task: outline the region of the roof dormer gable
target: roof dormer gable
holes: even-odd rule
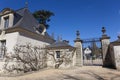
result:
[[[5,29],[9,28],[13,26],[14,16],[14,11],[13,10],[9,8],[7,8],[3,9],[0,13],[0,29]]]
[[[14,13],[14,10],[13,10],[9,8],[7,8],[3,9],[0,13],[0,16],[6,15],[7,14]]]

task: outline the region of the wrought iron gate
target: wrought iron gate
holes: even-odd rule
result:
[[[82,44],[83,46],[83,65],[97,65],[95,66],[102,65],[103,64],[102,57],[101,47],[101,43],[99,38],[93,38],[91,39],[84,39]]]

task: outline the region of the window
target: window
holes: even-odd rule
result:
[[[5,23],[4,21],[4,27],[5,29],[8,28],[9,24],[9,17],[5,17],[4,19]]]
[[[2,40],[1,43],[1,47],[5,47],[6,45],[6,40]]]
[[[0,40],[0,58],[3,58],[5,54],[6,48],[6,40],[2,40],[1,42]]]
[[[42,33],[44,29],[40,27],[36,29],[41,33]]]
[[[60,58],[60,51],[56,51],[56,58]]]

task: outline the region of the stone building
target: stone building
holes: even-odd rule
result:
[[[103,67],[116,68],[114,69],[120,70],[120,36],[118,36],[118,39],[116,41],[110,42],[110,37],[105,34],[106,31],[104,27],[102,29],[103,34],[101,40],[102,47],[103,61]]]
[[[56,41],[47,33],[46,28],[44,25],[38,23],[38,21],[34,18],[32,14],[28,9],[29,8],[22,8],[17,10],[13,10],[9,8],[4,8],[0,13],[0,70],[2,70],[2,68],[5,62],[4,61],[5,52],[6,54],[10,53],[14,53],[14,50],[13,50],[16,45],[23,45],[29,43],[30,43],[34,46],[38,46],[43,47],[46,49],[47,58],[46,56],[43,64],[47,66],[45,67],[60,68],[68,68],[78,66],[83,66],[83,57],[84,59],[82,44],[83,41],[80,38],[80,34],[78,30],[76,34],[76,38],[74,41],[74,47],[70,45],[69,46],[69,41],[64,40],[60,40]],[[106,35],[106,31],[104,27],[102,29],[103,34],[101,38],[100,37],[101,45],[102,56],[103,62],[103,66],[117,68],[119,71],[120,69],[120,38],[119,36],[117,41],[111,42],[110,41],[110,37]],[[88,50],[87,48],[86,50]],[[3,49],[5,50],[2,50]],[[90,51],[89,52],[90,54]]]
[[[47,47],[48,51],[48,57],[47,66],[52,67],[59,68],[57,67],[62,68],[66,68],[73,67],[75,64],[75,59],[74,61],[75,55],[75,47],[70,46],[68,43],[69,42],[63,41],[58,41],[52,44]]]
[[[7,52],[13,52],[13,49],[16,44],[20,45],[21,44],[32,43],[32,45],[36,45],[40,44],[41,46],[46,45],[48,45],[54,42],[54,40],[47,34],[46,29],[43,25],[39,25],[39,24],[36,19],[35,19],[27,8],[23,8],[18,10],[13,10],[9,8],[7,8],[3,9],[0,13],[0,33],[1,31],[0,39],[1,47],[5,45],[7,48]],[[40,32],[40,29],[42,29],[42,32]]]
[[[75,42],[74,47],[70,45],[69,46],[69,41],[63,40],[64,41],[60,40],[59,40],[52,44],[48,46],[47,47],[48,52],[46,53],[48,53],[47,58],[48,58],[47,65],[48,67],[63,68],[68,68],[77,66],[80,67],[83,65],[83,58],[82,53],[83,55],[82,50],[82,40],[80,40],[80,34],[78,30],[76,33],[76,39],[73,41]]]
[[[14,50],[13,50],[16,45],[23,45],[29,43],[30,43],[34,46],[38,46],[43,47],[47,49],[47,58],[46,56],[47,62],[43,64],[47,64],[47,67],[63,68],[67,68],[75,66],[82,66],[82,46],[81,41],[79,37],[79,30],[77,33],[77,37],[75,41],[75,47],[73,47],[70,45],[69,45],[68,41],[64,40],[54,42],[56,41],[47,33],[46,28],[44,25],[38,23],[38,21],[36,20],[28,9],[29,8],[22,8],[17,10],[13,10],[9,8],[4,8],[0,13],[0,47],[1,49],[5,48],[8,50],[0,51],[0,69],[1,71],[4,64],[5,63],[3,59],[4,59],[4,55],[10,53],[14,53]]]
[[[107,52],[104,60],[104,65],[105,67],[114,68],[118,70],[120,70],[120,36],[118,36],[118,40],[111,42],[108,46]]]
[[[86,59],[91,59],[92,50],[88,47],[84,49],[83,57],[86,61]]]
[[[29,8],[22,8],[17,10],[13,10],[9,8],[7,8],[3,9],[0,13],[0,70],[1,70],[5,62],[3,61],[5,56],[4,56],[5,54],[14,53],[14,50],[13,50],[16,45],[22,45],[29,44],[29,43],[34,46],[46,47],[44,46],[49,45],[55,42],[55,40],[49,36],[49,35],[46,31],[46,27],[41,24],[39,24],[37,20],[33,17],[32,13],[27,9]],[[4,48],[6,48],[6,50],[1,50]]]

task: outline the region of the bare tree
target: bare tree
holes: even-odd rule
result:
[[[17,72],[21,71],[26,72],[32,71],[36,71],[42,68],[46,67],[47,63],[46,65],[46,58],[47,56],[45,48],[38,47],[36,46],[32,46],[31,44],[27,44],[25,45],[16,45],[14,49],[14,55],[12,52],[10,55],[6,55],[6,60],[5,60],[6,62],[4,67],[5,69],[6,70],[10,72],[17,71]]]

